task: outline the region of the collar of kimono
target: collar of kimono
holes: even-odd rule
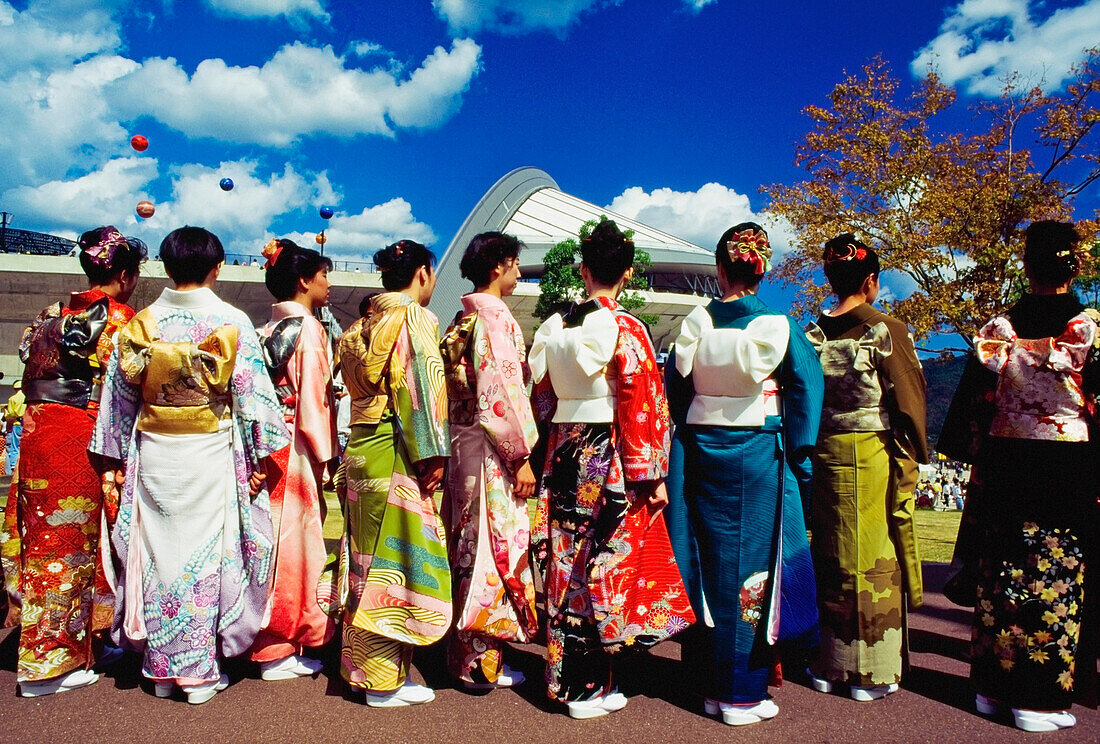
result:
[[[742,317],[759,314],[768,310],[767,305],[754,294],[750,294],[738,299],[725,302],[715,299],[709,304],[707,309],[711,316],[720,322],[728,322]]]
[[[211,305],[220,304],[220,300],[212,290],[206,287],[201,287],[196,289],[180,291],[165,287],[155,304],[184,309],[194,309],[206,307]]]
[[[276,321],[291,317],[299,317],[308,316],[312,317],[312,314],[301,304],[292,300],[276,303],[272,305],[271,320]]]
[[[71,293],[68,308],[79,313],[93,303],[105,297],[109,297],[104,292],[98,289],[90,289]]]
[[[487,293],[475,292],[464,295],[461,299],[463,309],[467,312],[471,312],[487,308],[508,308],[503,299]]]

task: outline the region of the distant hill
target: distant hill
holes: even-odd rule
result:
[[[939,438],[946,415],[959,380],[966,365],[967,355],[944,356],[923,360],[922,364],[927,382],[926,398],[928,435],[929,444],[934,448]]]

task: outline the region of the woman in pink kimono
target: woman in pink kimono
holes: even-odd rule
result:
[[[289,240],[271,240],[262,252],[267,257],[265,283],[275,299],[270,322],[259,331],[263,354],[292,437],[292,444],[271,455],[267,475],[275,540],[273,576],[266,620],[251,649],[251,658],[260,664],[262,680],[283,680],[319,673],[322,662],[302,655],[303,648],[321,646],[333,637],[336,628],[334,591],[322,581],[327,555],[322,532],[325,510],[322,488],[324,465],[336,455],[335,411],[327,334],[313,313],[328,303],[330,260]]]
[[[529,642],[537,630],[534,587],[529,557],[529,516],[526,501],[534,493],[535,479],[528,459],[537,440],[537,429],[526,388],[525,346],[522,331],[502,298],[512,294],[520,276],[518,259],[521,243],[514,237],[491,231],[474,237],[461,261],[461,272],[477,289],[462,298],[463,307],[440,344],[447,375],[452,453],[443,501],[453,579],[455,629],[449,639],[447,659],[450,672],[471,690],[515,686],[525,681],[522,673],[508,667],[502,660],[503,641]]]

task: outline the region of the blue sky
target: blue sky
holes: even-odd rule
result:
[[[167,231],[186,222],[218,231],[230,251],[255,253],[274,234],[309,240],[323,225],[316,208],[332,204],[329,252],[353,260],[404,236],[431,243],[441,252],[477,200],[498,178],[519,165],[541,166],[568,192],[709,247],[729,224],[758,216],[765,205],[759,186],[802,178],[793,163],[794,145],[808,127],[800,109],[821,102],[844,74],[881,52],[908,85],[930,62],[961,92],[957,126],[971,126],[965,106],[997,92],[1002,75],[1014,69],[1053,88],[1083,48],[1100,40],[1100,0],[1058,3],[999,0],[952,2],[745,2],[741,0],[405,0],[354,2],[339,0],[35,0],[10,4],[0,0],[0,118],[6,125],[0,148],[0,207],[17,215],[13,226],[71,235],[108,222],[155,245]],[[156,216],[140,222],[133,208],[144,197],[157,203]],[[127,144],[136,132],[149,137],[151,148],[139,155]],[[1095,188],[1078,202],[1090,215],[1100,200]],[[238,185],[228,194],[216,185],[226,175]]]

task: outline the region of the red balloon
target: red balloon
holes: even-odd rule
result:
[[[147,200],[141,200],[136,207],[136,212],[139,217],[146,219],[152,216],[155,212],[155,207],[153,203]]]
[[[131,138],[130,143],[133,149],[139,152],[144,152],[148,147],[149,143],[147,137],[140,135],[136,135]]]

